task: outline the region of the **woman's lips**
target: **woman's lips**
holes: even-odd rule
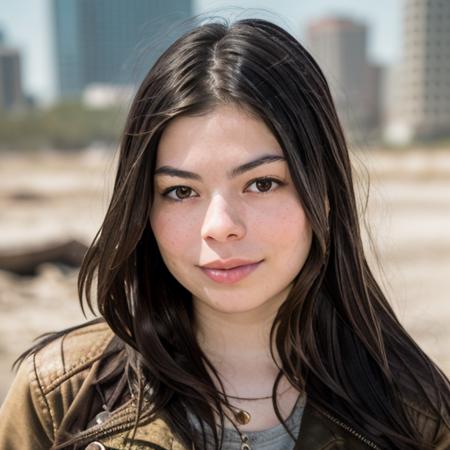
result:
[[[239,266],[231,269],[213,269],[200,267],[203,272],[211,279],[219,283],[231,284],[239,281],[248,275],[256,269],[260,265],[262,261],[251,264]]]

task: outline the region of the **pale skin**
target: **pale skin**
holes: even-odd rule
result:
[[[150,223],[164,262],[174,277],[192,293],[197,339],[203,351],[218,371],[227,394],[240,397],[260,397],[270,395],[278,369],[269,352],[269,331],[279,306],[285,301],[294,280],[305,263],[311,245],[312,231],[284,159],[268,161],[230,178],[229,174],[234,168],[267,155],[283,157],[283,152],[275,137],[263,122],[232,105],[222,105],[201,116],[188,116],[175,118],[162,134],[158,149],[156,170],[168,166],[197,174],[201,179],[192,179],[162,173],[155,175],[155,194],[150,216]],[[222,284],[208,278],[198,266],[217,259],[244,258],[254,261],[264,260],[253,273],[233,284]],[[250,411],[252,418],[249,424],[238,427],[242,431],[266,429],[279,424],[270,399],[255,401],[229,401],[235,406]],[[283,378],[278,390],[279,405],[283,418],[288,417],[300,394]]]

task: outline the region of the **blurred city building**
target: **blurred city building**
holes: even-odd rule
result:
[[[60,97],[80,97],[87,86],[92,83],[126,85],[139,83],[158,55],[147,53],[149,47],[157,44],[162,48],[168,43],[161,41],[161,36],[173,22],[189,17],[192,12],[192,0],[53,0],[52,6],[55,36],[56,66]]]
[[[383,71],[382,67],[369,61],[367,51],[367,41],[368,29],[365,24],[343,17],[329,16],[312,22],[308,25],[306,41],[309,50],[318,62],[322,69],[329,83],[332,95],[343,126],[349,136],[355,141],[378,135],[380,131],[381,119],[381,95]]]
[[[22,85],[21,59],[19,50],[6,44],[4,33],[0,30],[0,114],[1,111],[9,113],[15,111],[20,110],[24,107],[26,102]]]
[[[87,86],[83,92],[82,99],[83,104],[91,108],[100,108],[98,109],[123,105],[131,101],[134,93],[134,89],[132,85],[102,84],[98,84],[94,83]]]
[[[450,0],[406,0],[403,4],[403,30],[402,55],[400,63],[391,69],[385,98],[386,102],[386,110],[384,134],[386,139],[392,143],[405,144],[415,141],[446,137],[450,136]]]

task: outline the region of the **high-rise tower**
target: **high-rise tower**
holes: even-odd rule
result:
[[[392,82],[386,102],[387,110],[385,134],[388,140],[401,143],[450,135],[450,0],[404,0],[403,7],[403,45],[401,61],[395,71],[396,75]]]
[[[53,0],[53,11],[56,51],[56,61],[60,95],[64,97],[79,96],[87,85],[94,83],[115,84],[136,84],[141,80],[154,61],[157,55],[146,51],[157,43],[164,48],[161,38],[172,22],[189,17],[192,13],[192,0]],[[143,60],[148,56],[150,60]]]
[[[379,107],[378,103],[380,94],[379,89],[380,68],[369,63],[367,55],[367,25],[347,18],[330,16],[314,21],[308,26],[307,35],[307,46],[321,67],[329,83],[332,95],[341,121],[348,134],[355,138],[365,136],[368,131],[378,126]]]
[[[25,99],[22,87],[21,58],[19,50],[10,46],[6,45],[1,29],[0,31],[0,115],[2,111],[12,111],[24,107]]]

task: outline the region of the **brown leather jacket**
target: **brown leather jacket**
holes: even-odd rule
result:
[[[39,351],[35,356],[27,358],[20,368],[7,397],[0,411],[0,450],[47,450],[51,448],[58,430],[70,414],[72,408],[76,406],[94,373],[96,362],[114,335],[106,324],[95,324],[69,333],[64,339],[63,346],[56,340]],[[89,450],[114,449],[132,449],[183,450],[183,446],[178,442],[165,422],[160,419],[145,421],[139,426],[133,441],[129,439],[132,424],[134,400],[131,399],[115,410],[105,422],[91,426],[83,432],[82,448]],[[299,438],[295,450],[329,450],[338,449],[361,450],[369,448],[378,448],[368,439],[327,413],[318,411],[307,402],[302,420]],[[437,431],[437,422],[433,415],[410,405],[420,431],[427,436],[432,436],[436,433],[435,448],[441,450],[450,449],[450,430],[444,427]]]

